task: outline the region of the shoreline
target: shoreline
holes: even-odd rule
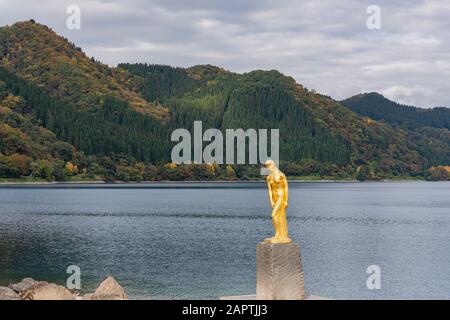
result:
[[[213,187],[211,188],[230,187],[238,185],[244,186],[247,185],[264,185],[267,183],[263,180],[249,181],[238,180],[238,181],[221,180],[211,181],[209,180],[205,181],[153,181],[131,182],[115,181],[111,182],[99,181],[63,181],[57,182],[35,181],[0,181],[0,188],[24,188],[28,187],[33,188],[93,188],[97,187],[102,188],[140,188],[153,187],[157,188],[162,187],[172,188],[181,187]],[[396,182],[400,183],[411,182],[437,182],[435,181],[428,181],[424,179],[394,179],[372,180],[365,181],[351,180],[342,180],[320,179],[316,180],[308,179],[309,180],[294,179],[288,180],[289,183],[301,184],[320,183],[341,183],[345,184],[350,183],[389,183]],[[219,184],[223,186],[218,186]]]

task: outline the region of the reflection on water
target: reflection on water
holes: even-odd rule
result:
[[[217,298],[222,295],[251,294],[255,292],[255,247],[257,242],[273,234],[266,191],[261,184],[229,184],[194,184],[169,184],[112,188],[0,188],[0,286],[27,276],[65,284],[67,266],[74,264],[81,267],[83,290],[92,291],[101,280],[110,274],[117,278],[132,298]],[[291,239],[301,243],[307,293],[337,298],[377,299],[382,298],[450,298],[450,183],[411,182],[407,183],[338,183],[290,184],[290,205],[287,212]],[[366,268],[372,264],[380,265],[382,273],[381,290],[368,290],[366,286]]]

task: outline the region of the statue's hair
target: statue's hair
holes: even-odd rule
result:
[[[270,159],[268,159],[267,161],[266,159],[265,166],[266,167],[272,166],[277,167],[274,161]]]

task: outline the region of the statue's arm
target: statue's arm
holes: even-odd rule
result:
[[[272,208],[274,207],[274,202],[273,191],[272,186],[270,182],[269,177],[267,177],[267,181],[268,191],[270,203]]]
[[[283,189],[285,202],[284,205],[286,209],[288,206],[288,193],[289,195],[288,184],[287,179],[283,173],[282,178],[283,182],[284,190]]]

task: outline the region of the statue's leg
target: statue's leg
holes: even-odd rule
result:
[[[274,227],[275,234],[273,238],[279,238],[279,219],[278,214],[277,205],[273,208],[272,215],[272,219]]]
[[[281,207],[279,211],[279,222],[280,234],[282,239],[288,239],[288,231],[286,215],[286,211],[285,207]]]
[[[291,241],[288,236],[288,231],[287,224],[285,207],[280,205],[276,205],[278,206],[275,206],[274,215],[274,220],[276,220],[277,229],[275,237],[272,238],[270,242],[273,243],[290,243]]]
[[[271,243],[280,236],[279,235],[278,217],[276,209],[276,206],[275,206],[272,211],[272,221],[274,229],[274,233],[275,233],[273,237],[265,239],[265,242],[270,243]]]
[[[275,239],[278,240],[283,238],[283,222],[282,220],[283,208],[281,204],[281,201],[277,201],[273,211],[274,220],[276,221],[276,226]]]
[[[290,243],[291,241],[288,236],[288,232],[285,206],[282,205],[280,200],[274,207],[272,213],[272,219],[275,231],[275,235],[271,238],[266,240],[267,242],[272,243]]]

